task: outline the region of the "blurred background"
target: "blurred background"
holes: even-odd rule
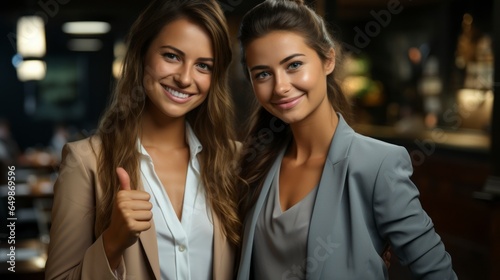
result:
[[[500,108],[498,95],[500,91],[500,64],[500,0],[315,0],[307,2],[326,19],[344,51],[342,66],[336,70],[346,93],[355,107],[355,129],[360,133],[406,147],[412,159],[415,171],[412,178],[419,188],[424,209],[428,212],[453,259],[454,268],[460,279],[500,279]],[[118,0],[18,0],[0,4],[0,112],[0,215],[3,223],[8,221],[8,166],[14,166],[16,179],[16,273],[8,271],[10,229],[3,225],[0,229],[0,279],[42,279],[49,236],[52,187],[57,175],[62,145],[92,135],[120,71],[121,60],[126,49],[123,40],[131,24],[148,1]],[[243,14],[261,1],[219,0],[229,21],[235,56],[231,71],[231,87],[237,107],[238,121],[245,122],[253,96],[239,64],[239,48],[236,40],[238,25]],[[390,271],[391,279],[409,279],[407,269],[399,264],[397,256],[393,255]]]

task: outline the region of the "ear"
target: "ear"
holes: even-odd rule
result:
[[[326,75],[328,75],[332,73],[335,68],[335,51],[332,47],[328,52],[328,56],[324,64],[324,68]]]

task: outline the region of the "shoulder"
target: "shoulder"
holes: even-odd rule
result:
[[[367,136],[361,134],[355,131],[354,135],[354,139],[353,144],[358,145],[365,145],[372,148],[378,148],[384,150],[392,150],[402,148],[402,146],[397,145],[377,139]]]
[[[349,163],[351,170],[357,170],[363,172],[366,174],[371,173],[374,175],[383,169],[401,168],[412,169],[411,159],[408,152],[405,147],[386,142],[359,134],[355,133],[348,153]]]
[[[365,202],[371,202],[366,205],[372,205],[373,200],[378,201],[395,197],[399,195],[400,199],[404,197],[412,197],[418,194],[418,192],[410,180],[413,170],[411,159],[407,151],[404,147],[361,135],[356,133],[352,141],[348,154],[348,170],[351,186],[356,187],[358,191],[362,189],[362,195]]]
[[[83,165],[91,168],[96,166],[96,160],[99,153],[101,149],[101,139],[97,136],[93,136],[75,141],[66,143],[63,149],[62,154],[62,158],[61,167],[72,165]]]
[[[357,133],[354,133],[353,140],[350,149],[350,154],[363,154],[368,159],[375,159],[379,158],[381,159],[385,158],[389,154],[406,154],[408,153],[405,147],[380,140]]]
[[[341,158],[345,156],[351,161],[356,161],[357,164],[360,161],[366,162],[372,166],[377,162],[383,161],[388,155],[394,154],[407,153],[406,149],[404,147],[400,146],[363,135],[357,132],[339,115],[339,124],[332,143],[331,152],[336,153],[340,153],[336,156]]]
[[[65,148],[66,152],[70,152],[84,155],[93,150],[93,151],[97,151],[101,149],[101,140],[99,136],[91,136],[80,140],[69,142],[65,144]]]

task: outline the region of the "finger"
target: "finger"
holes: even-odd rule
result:
[[[133,232],[137,232],[137,233],[148,230],[151,228],[151,222],[147,221],[136,221],[130,229]]]
[[[148,203],[151,205],[150,201],[149,203],[150,198],[150,194],[146,192],[133,190],[129,190],[131,191],[121,191],[117,193],[117,201],[119,202],[123,201],[123,202],[127,201],[132,200],[136,203]],[[127,205],[134,209],[136,208],[132,206],[134,205]],[[145,206],[140,206],[143,207]]]
[[[134,211],[149,211],[152,209],[152,205],[149,201],[143,200],[138,200],[134,199],[129,196],[127,197],[119,195],[118,202],[118,206],[120,209]]]
[[[130,185],[130,178],[128,174],[122,167],[118,167],[116,170],[117,175],[119,180],[121,190],[131,190]]]
[[[150,211],[134,211],[133,213],[129,213],[129,215],[128,217],[133,219],[134,221],[139,222],[146,222],[151,220],[152,218],[152,212]]]

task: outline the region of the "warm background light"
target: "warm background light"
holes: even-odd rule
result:
[[[77,22],[68,22],[63,24],[62,28],[65,33],[72,34],[77,34],[81,35],[88,34],[104,34],[110,31],[111,27],[109,23],[105,22],[93,21],[79,21]]]
[[[28,60],[20,63],[16,69],[17,71],[17,75],[20,81],[38,80],[42,80],[45,76],[46,70],[46,66],[45,62],[38,60]]]
[[[46,44],[45,35],[44,22],[41,17],[37,16],[26,16],[20,18],[17,23],[17,49],[18,53],[24,57],[43,57],[46,52]]]

